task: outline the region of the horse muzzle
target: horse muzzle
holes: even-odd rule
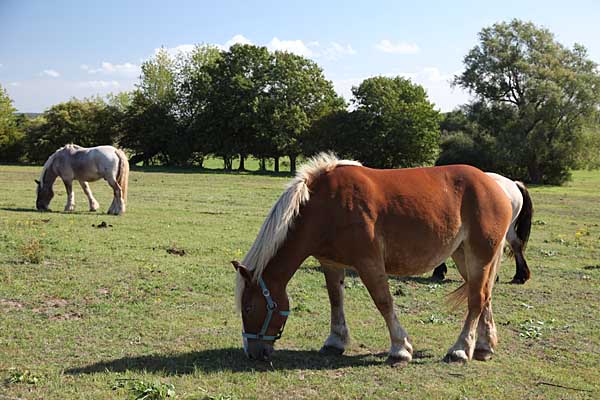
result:
[[[274,348],[273,344],[264,341],[256,340],[249,340],[244,343],[244,350],[248,358],[252,360],[263,361],[270,361],[272,353],[274,352]]]

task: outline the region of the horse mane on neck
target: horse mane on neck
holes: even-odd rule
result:
[[[299,213],[301,205],[305,204],[310,198],[309,184],[316,178],[322,174],[332,170],[338,166],[345,165],[361,166],[360,162],[349,160],[340,160],[332,153],[319,153],[300,167],[293,179],[271,209],[260,230],[254,242],[242,263],[253,272],[253,277],[255,281],[261,276],[268,263],[278,250],[286,238],[289,230],[292,226],[295,218]],[[241,294],[243,287],[243,279],[238,275],[236,291],[236,296],[241,302]]]
[[[40,189],[43,188],[45,176],[47,171],[52,165],[56,157],[61,150],[65,149],[68,145],[60,148],[53,153],[46,161],[43,166],[39,181],[40,181]]]

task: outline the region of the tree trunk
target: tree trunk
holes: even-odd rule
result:
[[[290,172],[293,174],[295,174],[296,170],[296,163],[297,155],[291,155],[289,156],[290,160]]]
[[[259,162],[259,168],[261,172],[266,172],[266,160],[265,158],[261,158]]]
[[[223,157],[224,163],[224,168],[226,171],[230,171],[232,168],[232,160],[230,157],[226,156]]]
[[[280,170],[279,161],[279,157],[274,157],[274,172],[279,172]]]
[[[541,184],[542,182],[542,177],[543,175],[538,162],[536,161],[530,161],[528,165],[528,171],[531,182],[532,183],[537,184]]]
[[[240,154],[240,161],[238,170],[241,171],[245,171],[245,161],[246,155],[242,154]]]

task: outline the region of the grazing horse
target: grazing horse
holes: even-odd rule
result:
[[[410,362],[413,351],[408,334],[398,321],[394,309],[394,301],[388,286],[388,274],[403,276],[421,274],[431,270],[447,257],[452,256],[466,282],[453,293],[456,300],[468,299],[468,312],[460,335],[445,357],[448,362],[464,362],[473,358],[484,360],[492,356],[497,340],[491,305],[491,293],[512,214],[509,200],[494,180],[476,168],[464,165],[392,170],[380,170],[363,167],[358,162],[339,160],[330,154],[319,154],[303,166],[270,211],[243,262],[232,261],[237,271],[236,300],[242,317],[244,350],[251,359],[268,360],[273,352],[274,342],[280,337],[289,312],[289,301],[286,291],[287,284],[305,259],[312,254],[323,266],[331,308],[331,331],[321,350],[343,353],[350,338],[343,308],[344,268],[353,268],[357,272],[387,324],[391,340],[389,362]]]
[[[494,179],[504,191],[510,200],[512,208],[512,221],[506,236],[508,243],[515,258],[516,268],[516,272],[510,283],[523,284],[530,279],[531,274],[523,253],[524,253],[530,235],[533,213],[533,206],[531,197],[527,189],[523,183],[519,181],[513,181],[501,175],[487,172],[486,174]],[[432,275],[433,280],[443,280],[447,271],[446,263],[443,263],[435,269]]]
[[[48,211],[50,202],[54,195],[52,187],[57,177],[62,179],[67,192],[67,202],[64,211],[73,211],[75,207],[74,194],[72,188],[72,181],[77,179],[88,199],[90,211],[96,211],[100,205],[93,196],[88,183],[104,178],[113,190],[114,196],[113,202],[108,210],[108,214],[120,215],[125,212],[127,195],[129,164],[124,152],[111,146],[102,146],[87,148],[72,144],[68,144],[51,155],[45,163],[39,181],[36,180],[37,190],[36,208],[41,211]]]

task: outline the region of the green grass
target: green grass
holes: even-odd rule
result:
[[[310,398],[413,398],[572,399],[600,397],[600,172],[574,172],[574,181],[563,187],[532,187],[536,212],[531,241],[526,254],[534,277],[524,286],[507,285],[514,272],[513,260],[505,260],[494,293],[494,307],[500,343],[495,357],[488,363],[474,361],[465,366],[449,365],[440,361],[459,333],[464,310],[450,311],[443,297],[459,285],[459,274],[451,267],[447,283],[433,284],[425,279],[391,280],[400,320],[411,336],[416,358],[406,367],[392,368],[384,363],[389,345],[388,330],[362,284],[354,277],[347,278],[347,317],[353,340],[345,356],[322,356],[317,353],[329,331],[329,309],[324,280],[315,261],[310,258],[292,279],[289,289],[294,309],[271,365],[248,362],[241,351],[241,323],[233,304],[234,270],[228,261],[243,258],[267,212],[289,178],[248,174],[197,173],[148,169],[131,173],[128,212],[122,218],[88,212],[82,191],[76,189],[77,212],[35,213],[34,179],[39,175],[40,167],[0,166],[0,399],[128,399],[138,397],[141,388],[159,396],[173,389],[177,399]],[[102,181],[91,185],[104,213],[110,204],[110,188]],[[58,181],[52,209],[63,210],[66,192]],[[168,249],[185,250],[185,255],[169,254]],[[97,228],[104,220],[109,227]]]

